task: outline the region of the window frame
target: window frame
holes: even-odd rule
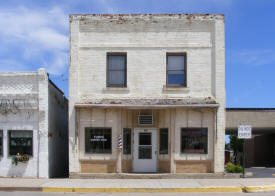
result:
[[[106,87],[115,87],[126,88],[127,86],[127,53],[125,52],[107,52],[106,57]],[[124,73],[124,84],[122,85],[114,84],[110,84],[109,81],[109,71],[114,71],[109,69],[109,56],[124,56],[125,58],[124,71],[123,69]],[[118,71],[123,71],[121,70],[115,70]]]
[[[203,155],[207,155],[208,153],[209,142],[208,141],[209,136],[208,127],[181,127],[180,130],[180,153],[183,154],[192,154]],[[185,130],[206,130],[207,134],[206,139],[206,152],[202,153],[196,152],[185,152],[181,151],[183,150],[182,133]]]
[[[32,151],[31,154],[28,154],[29,157],[33,157],[34,151],[34,135],[33,130],[8,130],[8,135],[7,133],[8,141],[8,157],[10,157],[15,156],[10,154],[11,144],[11,138],[10,136],[12,131],[17,131],[21,132],[19,131],[26,132],[30,132],[32,133],[31,142],[31,147]]]
[[[84,130],[84,150],[85,154],[95,154],[99,155],[100,154],[108,155],[112,154],[112,146],[113,148],[112,142],[113,138],[112,140],[112,127],[85,127]],[[86,149],[86,131],[89,129],[101,129],[105,130],[110,129],[110,152],[87,152]]]
[[[166,55],[166,86],[169,87],[187,87],[187,53],[185,52],[167,52]],[[184,84],[168,84],[168,57],[171,56],[184,56]],[[181,70],[176,70],[179,71]]]
[[[168,155],[169,153],[169,129],[167,128],[159,128],[159,154],[162,155]],[[161,153],[161,131],[165,131],[163,130],[167,131],[167,153]]]

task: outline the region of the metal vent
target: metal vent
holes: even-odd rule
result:
[[[153,116],[151,115],[139,115],[138,117],[138,121],[139,125],[152,125],[153,123]]]

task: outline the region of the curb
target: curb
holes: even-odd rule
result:
[[[70,188],[50,187],[44,187],[42,188],[42,192],[86,192],[84,193],[91,192],[106,192],[119,193],[134,192],[151,193],[170,192],[178,192],[176,193],[182,192],[186,193],[197,192],[209,192],[207,193],[216,192],[243,192],[243,190],[241,187],[231,186],[227,186],[223,187],[207,187],[187,188]]]
[[[116,193],[127,193],[131,192],[150,193],[162,193],[160,192],[167,193],[178,193],[182,192],[182,193],[203,192],[207,193],[216,192],[243,192],[250,193],[270,191],[275,191],[275,184],[271,185],[255,186],[235,186],[207,187],[173,188],[90,188],[68,187],[0,187],[0,191],[8,191],[6,192],[14,191],[18,191],[41,192],[68,192],[97,193],[103,192]]]
[[[275,184],[271,185],[267,185],[259,186],[246,186],[243,188],[244,192],[250,193],[257,192],[271,191],[275,191]]]
[[[41,187],[0,187],[0,191],[8,191],[6,192],[15,191],[26,191],[33,192],[31,191],[37,192],[41,192],[43,188]]]

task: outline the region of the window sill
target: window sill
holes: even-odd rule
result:
[[[208,155],[208,153],[180,153],[180,155]]]
[[[168,86],[164,85],[163,88],[163,92],[170,92],[175,91],[179,92],[180,91],[189,92],[190,90],[188,87],[184,86]]]
[[[103,87],[103,92],[128,92],[131,90],[127,87],[105,87],[104,89]]]
[[[98,160],[103,161],[107,161],[112,160],[111,156],[113,155],[111,154],[90,154],[86,153],[82,155],[79,159],[81,161],[100,161]]]

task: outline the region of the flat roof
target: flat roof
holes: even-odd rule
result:
[[[147,13],[143,14],[70,14],[70,18],[72,19],[76,19],[95,18],[101,18],[112,19],[131,18],[146,18],[151,19],[152,17],[155,18],[166,18],[185,19],[194,19],[198,18],[203,19],[224,19],[224,14],[211,14],[207,13],[203,14],[197,13],[191,14],[193,13],[177,13],[179,14],[173,13],[155,13],[153,14]]]

